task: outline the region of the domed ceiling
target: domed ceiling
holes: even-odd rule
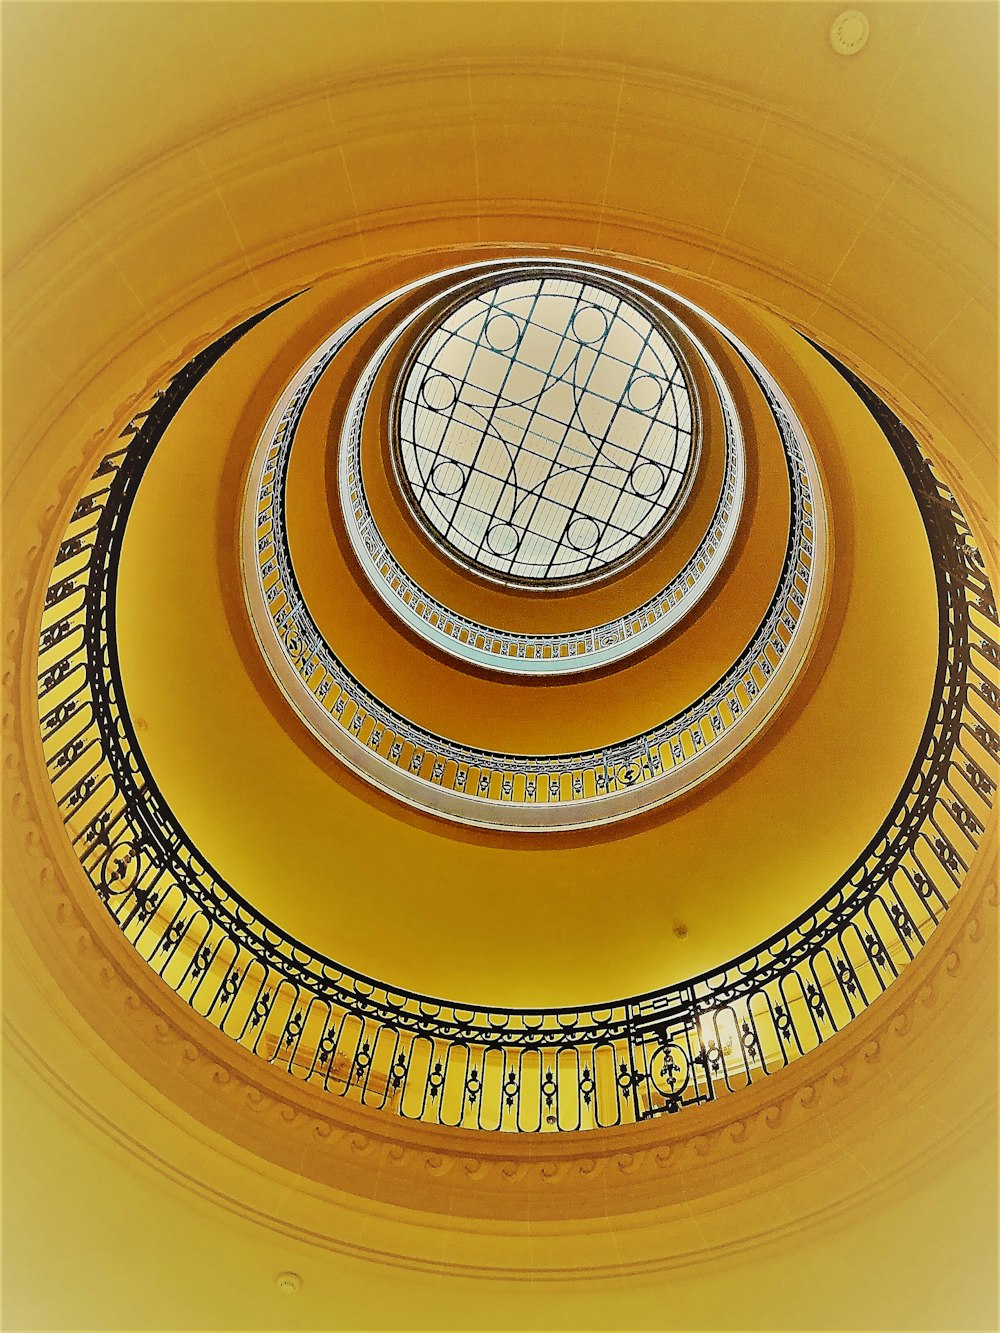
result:
[[[996,274],[968,137],[925,115],[900,39],[926,64],[939,58],[940,15],[913,37],[897,6],[877,7],[865,46],[841,54],[816,6],[753,6],[759,39],[738,42],[700,6],[606,8],[539,5],[488,24],[474,53],[442,10],[350,12],[375,55],[334,70],[339,6],[310,6],[314,41],[293,44],[296,79],[277,92],[273,72],[303,13],[269,6],[244,30],[215,5],[201,15],[214,49],[148,22],[153,69],[192,52],[188,93],[91,126],[101,151],[65,152],[66,176],[42,183],[9,233],[13,402],[7,503],[16,520],[18,621],[7,678],[25,857],[42,848],[51,895],[24,905],[25,932],[60,971],[49,937],[69,928],[108,985],[125,985],[124,1021],[85,996],[78,1007],[111,1048],[134,1041],[148,1012],[154,1033],[182,1033],[182,1065],[147,1076],[198,1122],[213,1126],[229,1087],[313,1130],[307,1150],[225,1112],[225,1132],[322,1187],[447,1217],[579,1219],[644,1211],[678,1134],[731,1133],[824,1069],[836,1071],[946,953],[983,895],[994,846],[1000,650],[992,569],[994,439],[981,333]],[[80,21],[67,9],[53,53],[57,93],[15,146],[11,178],[23,181],[32,155],[73,142]],[[682,10],[690,45],[681,68],[634,52],[666,48]],[[387,1162],[457,1173],[417,1192]],[[609,1199],[603,1170],[632,1171],[633,1149],[643,1167]],[[977,75],[949,80],[956,106],[974,97]],[[551,54],[523,56],[538,24]],[[535,1263],[505,1237],[513,1270]],[[95,29],[85,66],[107,61]],[[108,33],[132,29],[108,6]]]
[[[209,343],[152,394],[72,501],[45,599],[40,632],[39,721],[53,792],[80,862],[119,928],[166,982],[214,1026],[300,1079],[404,1117],[508,1132],[598,1128],[678,1110],[760,1080],[832,1035],[879,995],[933,932],[979,842],[993,795],[995,603],[969,520],[895,415],[861,382],[790,330],[730,303],[741,332],[644,274],[547,256],[497,257],[414,277],[348,317],[300,359],[342,295],[311,289],[266,309]],[[871,775],[852,795],[840,785],[845,752]],[[261,421],[252,404],[263,372],[268,410]],[[768,365],[749,348],[768,331]]]

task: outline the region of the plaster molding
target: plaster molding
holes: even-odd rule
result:
[[[217,123],[184,136],[141,164],[126,166],[89,197],[78,199],[73,207],[10,263],[7,272],[13,276],[74,220],[126,188],[137,178],[156,171],[161,164],[230,131],[315,102],[330,103],[331,94],[370,92],[381,87],[419,86],[428,81],[444,83],[452,80],[467,114],[474,114],[475,103],[470,103],[469,82],[474,76],[580,80],[580,63],[575,57],[537,58],[526,60],[447,58],[421,65],[406,63],[338,79],[335,87],[327,80],[257,101]],[[625,81],[662,95],[668,90],[752,117],[759,116],[790,129],[825,149],[858,161],[875,163],[889,178],[904,180],[929,198],[953,220],[974,229],[988,248],[996,239],[991,225],[903,157],[818,124],[762,96],[677,71],[609,61],[587,60],[589,79],[617,88]],[[363,129],[397,127],[396,116],[371,116],[340,121],[332,128],[342,142]],[[234,157],[231,171],[243,178],[253,156]],[[660,118],[640,115],[633,118],[653,124],[675,124]],[[175,206],[196,197],[193,193],[164,202]],[[812,160],[824,160],[822,150]]]

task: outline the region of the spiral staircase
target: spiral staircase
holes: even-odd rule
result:
[[[868,6],[863,28],[821,5],[562,5],[14,6],[8,9],[5,514],[5,1328],[987,1328],[996,1326],[996,827],[1000,646],[996,599],[995,12],[990,6]]]

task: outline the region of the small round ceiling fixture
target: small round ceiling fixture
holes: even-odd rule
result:
[[[851,9],[839,14],[832,23],[830,31],[830,41],[834,51],[841,55],[851,55],[860,51],[867,43],[870,31],[870,23],[868,18],[862,11]]]
[[[286,1271],[278,1274],[276,1284],[278,1288],[283,1294],[290,1295],[299,1291],[302,1284],[302,1280],[299,1274],[291,1271]]]

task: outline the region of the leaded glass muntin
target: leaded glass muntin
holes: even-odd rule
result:
[[[642,558],[666,533],[679,516],[692,489],[702,447],[702,415],[692,373],[681,346],[665,324],[661,311],[655,309],[632,286],[564,266],[534,265],[516,269],[500,269],[442,303],[427,316],[396,377],[389,414],[390,452],[398,488],[415,520],[435,548],[466,571],[494,583],[549,593],[572,589],[608,579]],[[482,315],[481,338],[488,329],[493,341],[507,342],[508,361],[524,347],[524,329],[515,345],[508,297],[500,309],[494,295],[516,289],[515,299],[527,300],[535,288],[564,302],[579,304],[561,333],[542,328],[571,347],[562,366],[558,350],[552,358],[548,373],[541,367],[529,367],[543,377],[544,387],[537,399],[563,380],[571,363],[574,368],[590,346],[604,347],[613,331],[619,336],[624,319],[641,343],[640,356],[630,361],[602,352],[602,361],[619,361],[623,378],[620,397],[630,394],[629,403],[611,401],[610,421],[626,409],[630,417],[662,427],[664,420],[672,429],[679,447],[669,456],[671,466],[664,466],[664,449],[644,454],[642,446],[629,457],[627,447],[612,441],[606,457],[601,459],[609,440],[602,437],[592,455],[576,466],[561,466],[560,473],[580,475],[589,467],[578,492],[610,491],[606,473],[614,475],[631,508],[633,519],[629,526],[607,521],[602,528],[603,515],[573,506],[557,499],[556,505],[567,511],[564,548],[575,549],[581,558],[575,569],[524,572],[518,568],[524,533],[510,533],[512,525],[500,504],[493,509],[499,520],[484,535],[476,553],[459,544],[447,524],[435,523],[421,504],[420,484],[434,482],[435,502],[464,497],[467,480],[457,475],[464,461],[445,449],[424,474],[413,475],[415,403],[417,392],[422,406],[452,414],[469,382],[459,376],[454,397],[445,403],[432,381],[437,364],[422,365],[421,358],[438,358],[432,343],[445,344],[455,336],[447,324],[477,301],[484,310],[484,297],[494,297],[488,308],[494,313]],[[541,485],[548,484],[567,442],[549,439],[549,444],[558,446],[554,455],[530,460],[536,468],[550,466]],[[650,360],[658,361],[668,357],[662,392],[650,393]],[[580,414],[570,449],[588,435]],[[611,553],[602,539],[610,528],[621,533]],[[606,327],[600,327],[588,311],[598,304],[605,313]],[[611,501],[611,520],[620,501],[608,494],[604,511]],[[605,478],[594,478],[598,463],[603,463]],[[504,350],[490,345],[487,351],[504,356]],[[659,486],[658,470],[670,485]],[[591,371],[598,358],[590,351]],[[410,468],[403,453],[411,449]],[[470,365],[477,349],[478,343],[470,351]],[[568,430],[563,420],[553,423]],[[494,484],[502,479],[492,473]]]

